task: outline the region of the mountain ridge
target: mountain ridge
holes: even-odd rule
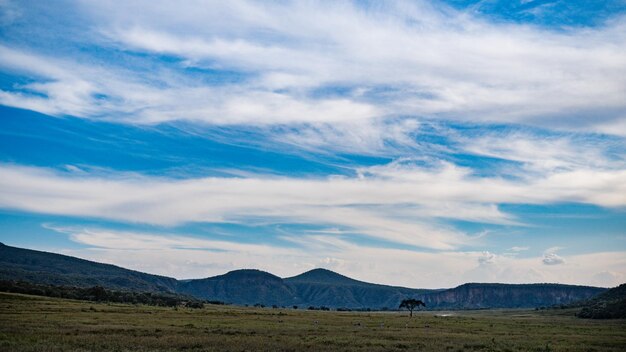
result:
[[[222,301],[237,304],[258,304],[284,306],[306,306],[358,309],[396,309],[401,300],[407,298],[418,298],[427,303],[427,309],[529,308],[565,304],[590,298],[607,290],[599,287],[557,284],[527,284],[467,283],[450,289],[423,289],[377,284],[356,280],[327,269],[316,268],[295,276],[284,278],[256,269],[244,269],[234,270],[221,275],[199,279],[178,280],[173,278],[145,273],[124,268],[59,254],[12,247],[0,243],[0,279],[19,280],[35,283],[88,287],[97,285],[117,290],[167,292],[190,295],[201,299]]]
[[[26,281],[30,282],[57,285],[76,285],[85,287],[98,285],[114,289],[129,289],[137,291],[175,292],[178,283],[177,279],[142,272],[124,268],[111,264],[106,264],[61,254],[9,246],[0,242],[0,279],[12,279],[18,274]]]

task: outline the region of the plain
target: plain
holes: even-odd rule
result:
[[[626,351],[626,320],[592,320],[576,318],[572,309],[540,310],[484,310],[478,311],[420,312],[410,319],[407,312],[334,312],[210,305],[202,309],[174,308],[120,304],[95,303],[15,294],[0,293],[0,350],[5,351],[269,351],[399,351],[403,350],[422,351]]]

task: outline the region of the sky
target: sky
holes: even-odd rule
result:
[[[55,252],[181,279],[204,278],[243,268],[257,268],[286,278],[320,266],[363,281],[419,288],[453,287],[468,282],[532,283],[550,282],[611,287],[626,282],[626,0],[569,1],[561,0],[268,1],[27,1],[0,0],[0,241],[8,245]]]

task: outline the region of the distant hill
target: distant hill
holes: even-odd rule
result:
[[[434,291],[379,285],[358,281],[325,269],[315,269],[294,277],[283,279],[272,274],[257,270],[236,270],[223,275],[204,279],[190,280],[179,284],[179,292],[191,295],[199,298],[218,300],[238,304],[257,304],[287,306],[297,305],[305,308],[311,306],[319,307],[324,306],[332,308],[370,308],[379,309],[384,307],[395,309],[403,298],[415,294],[419,294]]]
[[[436,291],[437,290],[418,289],[381,285],[358,281],[325,269],[315,269],[293,277],[284,279],[287,284],[291,286],[304,305],[350,308],[372,308],[379,309],[383,308],[396,309],[402,299],[412,296]]]
[[[98,263],[63,255],[12,247],[0,244],[0,280],[18,280],[39,284],[87,287],[99,285],[108,289],[119,290],[180,293],[190,295],[200,299],[220,301],[237,304],[256,304],[284,306],[344,308],[355,309],[396,309],[403,298],[417,298],[426,302],[428,309],[530,308],[563,304],[589,299],[605,291],[603,288],[554,284],[526,284],[522,285],[471,283],[444,290],[417,289],[376,284],[359,281],[325,269],[315,269],[290,278],[281,278],[269,273],[254,269],[232,271],[223,275],[203,279],[183,280],[137,272],[112,265]]]
[[[581,318],[604,319],[626,318],[626,283],[611,289],[591,299],[579,303],[576,305],[582,307],[581,311],[576,315]]]
[[[203,299],[224,301],[229,303],[240,304],[289,305],[299,303],[291,287],[285,284],[281,278],[269,273],[258,270],[236,270],[225,274],[204,279],[189,280],[180,284],[179,292],[187,294]]]
[[[175,292],[178,284],[177,280],[172,278],[148,274],[119,267],[114,265],[104,264],[63,255],[8,246],[0,243],[0,280],[20,280],[33,283],[66,286],[90,287],[99,285],[110,289],[139,291],[162,292]]]
[[[372,285],[372,284],[356,280],[348,277],[326,269],[318,268],[319,269],[314,269],[293,277],[287,278],[284,280],[293,283],[305,283],[309,284],[316,283],[328,284],[343,285]]]

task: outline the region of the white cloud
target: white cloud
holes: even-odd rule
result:
[[[453,141],[458,144],[460,149],[473,154],[517,162],[522,164],[524,173],[518,173],[521,177],[525,174],[533,177],[537,174],[547,174],[568,171],[589,169],[598,170],[616,170],[626,168],[626,160],[620,155],[607,156],[607,151],[616,148],[623,148],[623,141],[606,138],[588,137],[577,135],[543,135],[521,130],[511,129],[503,132],[483,131],[477,135],[461,135],[455,131],[449,131],[448,134]]]
[[[481,254],[483,255],[478,258],[478,263],[481,265],[485,265],[494,264],[496,261],[496,255],[487,251],[486,251]]]
[[[530,249],[530,247],[526,246],[515,246],[510,248],[507,250],[515,252],[526,251]]]
[[[394,199],[394,194],[404,193],[400,185],[384,182],[334,178],[320,180],[280,178],[208,178],[177,181],[137,176],[122,175],[108,179],[75,176],[63,177],[38,169],[8,167],[1,172],[0,187],[7,190],[0,198],[0,206],[38,212],[95,217],[133,222],[170,225],[196,221],[209,222],[255,222],[256,218],[263,222],[292,222],[340,225],[356,232],[392,241],[434,248],[450,248],[466,241],[464,234],[436,225],[426,215],[420,215],[419,209],[402,209],[403,203],[410,202],[406,195],[400,199]],[[478,208],[458,213],[460,217],[491,219],[496,222],[506,221],[506,217],[493,209]],[[445,214],[453,204],[434,205],[427,213],[429,217],[435,213]],[[424,202],[419,207],[430,208]]]
[[[0,207],[41,213],[80,216],[163,225],[173,225],[190,222],[225,222],[302,223],[340,226],[354,232],[395,242],[436,249],[450,249],[479,240],[445,226],[435,219],[447,218],[499,224],[517,224],[516,219],[498,209],[497,203],[541,204],[571,201],[618,207],[626,204],[626,171],[606,172],[565,172],[529,182],[472,176],[467,169],[443,162],[429,167],[400,163],[361,169],[357,178],[333,177],[321,179],[307,179],[254,175],[244,178],[202,178],[181,180],[111,173],[105,178],[87,173],[58,174],[46,169],[4,165],[0,167]]]
[[[94,248],[103,248],[121,250],[145,250],[178,249],[211,250],[246,252],[252,252],[267,255],[271,254],[284,255],[292,255],[296,253],[295,251],[283,248],[257,244],[249,244],[233,242],[210,240],[197,237],[174,235],[161,235],[144,233],[117,231],[79,227],[58,226],[53,224],[44,224],[43,227],[51,230],[69,235],[72,241]]]
[[[202,12],[204,17],[190,16],[188,7],[167,8],[172,22],[185,17],[185,25],[174,31],[170,23],[156,23],[147,16],[131,21],[120,9],[99,12],[107,19],[115,18],[116,27],[107,32],[110,37],[136,50],[177,55],[197,65],[213,65],[260,73],[259,85],[271,88],[294,89],[336,84],[360,87],[361,94],[378,85],[395,87],[398,95],[387,97],[382,105],[394,114],[441,115],[457,119],[521,122],[572,128],[573,118],[586,127],[622,121],[623,116],[610,110],[624,111],[623,95],[626,90],[626,52],[620,49],[625,43],[623,20],[607,28],[559,33],[522,26],[486,23],[451,10],[439,11],[422,2],[399,2],[365,10],[349,4],[286,3],[262,4],[238,2],[236,6],[211,4],[212,13]],[[219,15],[221,19],[207,27],[206,21]],[[571,115],[581,112],[590,116],[576,118]],[[258,36],[259,31],[265,31],[266,36]]]
[[[559,32],[515,24],[493,24],[440,6],[436,8],[423,1],[358,6],[352,3],[282,2],[277,3],[192,1],[181,4],[135,2],[131,4],[103,1],[77,7],[91,27],[81,33],[101,33],[91,41],[107,50],[114,44],[118,50],[173,55],[183,60],[179,69],[154,68],[149,76],[112,62],[85,68],[69,59],[40,57],[35,54],[4,55],[10,69],[44,76],[45,81],[29,84],[20,92],[3,92],[1,98],[4,104],[23,107],[53,114],[74,114],[85,117],[105,116],[124,119],[128,122],[151,123],[181,119],[219,124],[333,123],[386,118],[402,115],[438,117],[455,120],[510,122],[579,130],[592,130],[624,135],[626,79],[626,26],[622,17],[603,27]],[[183,72],[189,66],[241,72],[250,75],[245,81],[223,86],[212,86]],[[340,97],[314,97],[314,91],[335,86],[348,87],[348,92]],[[16,63],[17,56],[46,64],[42,66]],[[94,99],[90,92],[106,95],[111,101]],[[71,67],[75,74],[59,73],[58,67]]]
[[[603,287],[613,287],[617,285],[621,284],[625,281],[626,275],[622,272],[617,272],[604,270],[593,275],[592,279],[591,284]]]
[[[90,118],[110,118],[121,122],[144,123],[157,123],[180,119],[224,125],[243,124],[247,123],[257,125],[309,122],[320,123],[339,121],[367,120],[380,114],[377,108],[369,104],[343,98],[327,99],[313,99],[260,89],[250,86],[232,87],[214,87],[191,84],[182,77],[170,72],[161,77],[155,75],[149,82],[139,75],[115,67],[99,68],[77,64],[69,60],[51,58],[16,50],[0,45],[0,66],[39,77],[46,81],[25,84],[12,91],[0,91],[0,104],[29,109],[52,115],[71,115]]]
[[[559,250],[563,248],[561,247],[551,247],[545,251],[543,256],[542,263],[546,265],[556,265],[565,264],[565,259],[560,256],[556,253]]]
[[[588,285],[598,285],[606,287],[614,286],[623,282],[625,276],[626,260],[626,252],[600,252],[568,256],[567,265],[546,265],[543,260],[548,256],[553,259],[549,254],[539,257],[518,258],[514,256],[498,256],[495,264],[487,265],[468,266],[470,269],[460,274],[461,280],[468,282],[496,282],[517,283],[540,282],[551,282]],[[598,272],[609,271],[615,275],[602,275],[598,276]]]
[[[546,265],[555,265],[564,264],[565,260],[561,257],[555,253],[545,253],[542,262]]]

